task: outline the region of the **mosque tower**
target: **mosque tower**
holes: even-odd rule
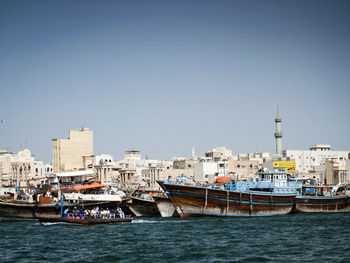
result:
[[[276,133],[275,131],[274,135],[276,139],[276,155],[282,156],[282,139],[281,124],[282,120],[280,116],[279,110],[279,106],[277,109],[276,119],[275,117],[276,129]]]
[[[192,149],[191,160],[195,160],[196,159],[195,150],[193,146]]]

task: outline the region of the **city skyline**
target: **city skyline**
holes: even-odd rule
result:
[[[234,153],[261,152],[275,153],[275,115],[279,104],[282,121],[282,149],[307,149],[312,144],[330,144],[334,150],[350,150],[348,97],[350,97],[350,22],[348,1],[309,1],[305,2],[253,1],[177,1],[121,2],[63,1],[58,4],[40,1],[30,3],[3,1],[0,5],[0,32],[3,38],[0,42],[0,76],[1,95],[0,128],[0,148],[15,152],[20,151],[20,145],[26,145],[38,159],[51,163],[53,138],[67,138],[68,130],[89,127],[94,133],[94,154],[107,153],[121,159],[125,150],[136,149],[153,159],[167,159],[173,156],[190,156],[193,146],[199,154],[217,146],[228,146]]]

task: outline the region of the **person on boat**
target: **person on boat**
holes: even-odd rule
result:
[[[63,215],[63,217],[68,217],[69,212],[69,208],[68,207],[64,210]]]
[[[99,212],[99,207],[97,206],[95,207],[95,211],[98,215],[100,211]]]
[[[111,216],[109,217],[114,219],[115,217],[115,213],[114,209],[111,208],[109,211],[110,215]]]
[[[103,207],[100,211],[100,216],[103,220],[105,216],[105,214]]]
[[[125,214],[124,213],[121,209],[122,208],[118,208],[119,217],[121,218],[125,218]]]
[[[74,218],[80,217],[79,216],[79,211],[76,206],[75,208],[74,206],[73,212]]]
[[[87,209],[85,209],[84,213],[86,218],[89,218],[90,216],[90,211],[87,207]]]
[[[111,218],[110,211],[107,207],[105,210],[106,218],[109,219]]]
[[[90,212],[90,218],[94,218],[95,216],[95,208],[92,208]]]
[[[79,212],[79,215],[80,219],[84,219],[85,218],[85,214],[83,209],[81,208]]]

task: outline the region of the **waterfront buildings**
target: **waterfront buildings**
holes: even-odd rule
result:
[[[52,172],[52,166],[41,161],[35,160],[30,150],[28,149],[23,149],[16,154],[3,150],[0,151],[0,187],[7,188],[12,188],[16,185],[20,188],[35,187],[46,182],[47,178]],[[9,191],[13,192],[13,190],[9,190]]]
[[[108,154],[103,154],[99,155],[93,156],[92,166],[88,168],[94,168],[97,174],[97,180],[102,184],[109,184],[114,183],[119,174],[118,169],[116,169],[116,166],[112,155]]]
[[[53,153],[53,157],[52,161],[54,173],[70,171],[85,169],[92,164],[93,150],[93,132],[86,128],[82,128],[79,130],[70,130],[68,134],[68,139],[52,139]]]
[[[348,174],[348,168],[344,165],[335,160],[330,159],[325,161],[325,178],[324,183],[328,185],[337,185],[338,183],[349,184],[350,182],[350,174]]]
[[[226,147],[217,147],[213,148],[209,151],[205,153],[205,157],[210,159],[215,162],[225,160],[231,159],[233,155],[232,154],[232,150],[231,150]]]
[[[255,179],[256,175],[256,173],[261,167],[261,163],[257,160],[232,160],[232,159],[228,161],[228,172],[231,174],[236,175],[235,178],[242,179]]]
[[[211,182],[214,181],[215,177],[218,176],[218,163],[213,161],[202,159],[204,160],[202,160],[194,165],[194,178],[195,180],[200,182],[203,181],[207,181]]]
[[[300,173],[308,173],[308,172],[316,169],[316,166],[324,165],[326,164],[326,160],[331,159],[340,162],[340,164],[345,165],[345,161],[349,159],[349,151],[331,151],[331,145],[322,144],[310,145],[309,150],[287,150],[283,151],[283,157],[289,160],[294,160],[296,163],[296,171]]]
[[[33,168],[34,158],[31,153],[29,149],[25,149],[15,154],[6,151],[2,151],[0,157],[0,163],[1,185],[6,187],[17,185],[21,187],[27,186],[31,177],[33,173]]]

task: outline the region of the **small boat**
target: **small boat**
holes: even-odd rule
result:
[[[128,222],[132,222],[133,218],[132,217],[120,218],[100,219],[85,218],[83,219],[74,219],[65,217],[61,218],[49,217],[44,217],[40,216],[36,218],[41,224],[50,223],[55,223],[59,222],[77,224],[89,225],[106,224],[119,223]]]

